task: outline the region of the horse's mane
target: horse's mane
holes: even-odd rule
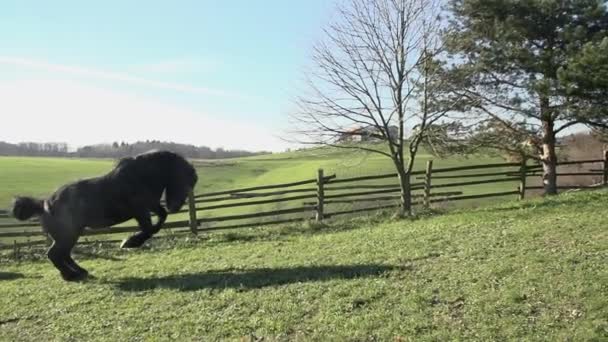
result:
[[[130,163],[130,162],[134,161],[134,158],[132,157],[124,157],[119,159],[115,166],[115,168],[120,168],[124,167]]]
[[[165,162],[170,157],[177,156],[174,153],[166,151],[151,150],[132,157],[131,156],[120,158],[111,172],[115,174],[125,172],[135,172],[139,173],[144,172],[158,173],[159,172],[158,168],[162,166],[162,160],[165,159]]]

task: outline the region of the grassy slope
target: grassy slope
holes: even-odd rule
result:
[[[409,221],[376,223],[372,221],[347,223],[331,228],[287,228],[208,236],[201,241],[164,243],[157,238],[149,250],[126,252],[116,250],[114,246],[94,252],[97,258],[76,257],[98,278],[82,284],[64,284],[47,261],[14,263],[5,260],[0,276],[0,340],[150,340],[235,339],[252,335],[286,339],[321,340],[368,339],[375,337],[385,340],[400,336],[405,340],[608,340],[608,239],[604,219],[608,214],[608,192],[564,194],[553,199],[506,203],[500,206]]]

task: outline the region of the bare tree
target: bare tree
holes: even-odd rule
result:
[[[438,0],[350,0],[338,9],[337,20],[325,30],[326,39],[313,48],[314,69],[307,77],[307,90],[297,98],[298,111],[292,115],[295,128],[291,140],[299,143],[362,150],[380,154],[391,159],[399,176],[401,191],[400,217],[411,213],[410,176],[418,149],[428,127],[445,115],[450,106],[441,106],[442,110],[436,109],[429,105],[429,99],[442,84],[438,77],[439,69],[433,59],[441,50],[439,35],[440,27]],[[368,138],[385,143],[379,144],[365,144],[360,141]],[[406,138],[405,133],[406,127],[412,128],[412,135]]]

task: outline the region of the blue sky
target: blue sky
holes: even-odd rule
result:
[[[283,135],[287,127],[287,114],[309,58],[312,45],[322,37],[322,28],[331,18],[334,3],[330,0],[200,1],[21,1],[3,1],[0,16],[0,98],[1,141],[65,141],[74,146],[118,140],[160,139],[214,147],[281,150],[289,146],[274,136]]]

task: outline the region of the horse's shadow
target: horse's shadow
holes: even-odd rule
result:
[[[225,289],[229,288],[246,290],[297,283],[328,281],[335,279],[350,279],[380,276],[394,270],[403,269],[403,267],[380,265],[348,265],[344,266],[303,266],[288,268],[264,268],[243,270],[239,269],[216,270],[203,273],[185,274],[164,277],[142,278],[124,278],[114,283],[117,288],[124,291],[134,292],[145,291],[160,288],[167,288],[182,291],[194,291],[202,289]]]

